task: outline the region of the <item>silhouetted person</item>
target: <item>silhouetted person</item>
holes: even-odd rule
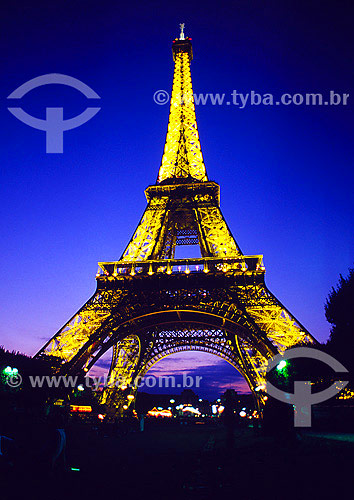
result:
[[[274,398],[270,397],[267,402],[263,411],[263,418],[262,427],[265,434],[273,436],[280,441],[292,439],[296,437],[294,426],[294,413],[292,405],[287,404],[279,401]]]
[[[236,426],[235,404],[233,396],[230,392],[226,391],[224,402],[223,400],[224,409],[221,415],[223,423],[226,429],[227,445],[232,447],[234,443],[234,430]]]
[[[54,412],[49,415],[47,425],[43,425],[43,430],[39,438],[41,441],[42,448],[41,459],[43,468],[46,468],[49,473],[54,475],[63,473],[66,469],[66,435],[63,415],[59,413]]]

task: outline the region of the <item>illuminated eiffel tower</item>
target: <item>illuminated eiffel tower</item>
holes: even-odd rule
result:
[[[103,402],[122,411],[128,406],[136,389],[133,382],[166,355],[187,350],[197,350],[214,354],[231,363],[244,377],[261,407],[264,395],[254,390],[264,383],[263,365],[270,357],[298,343],[313,343],[314,339],[266,287],[264,279],[265,271],[261,255],[244,256],[235,240],[220,210],[219,185],[207,178],[197,127],[190,69],[193,56],[191,38],[185,37],[182,24],[180,37],[173,41],[174,74],[167,136],[157,182],[146,189],[147,207],[131,239],[119,260],[115,262],[100,262],[95,293],[73,317],[46,343],[36,356],[50,356],[58,373],[75,375],[87,372],[107,350],[114,347],[107,387],[103,394]],[[200,258],[174,258],[177,245],[200,245]]]

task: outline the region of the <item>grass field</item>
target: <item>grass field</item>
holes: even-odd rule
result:
[[[225,428],[205,425],[177,426],[148,426],[144,432],[132,432],[122,436],[99,435],[83,428],[68,433],[67,462],[69,468],[79,469],[56,474],[52,477],[41,477],[39,470],[37,477],[26,478],[27,498],[53,498],[65,498],[160,499],[184,498],[189,499],[232,498],[244,500],[263,499],[303,499],[352,498],[354,482],[353,478],[354,446],[352,436],[303,434],[296,440],[258,435],[251,429],[239,429],[234,432],[233,442],[228,441]],[[11,493],[24,486],[8,477],[7,480]]]

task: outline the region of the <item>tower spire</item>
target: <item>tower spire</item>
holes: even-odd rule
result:
[[[198,134],[190,67],[193,56],[191,37],[185,37],[184,30],[184,22],[180,26],[181,30],[180,37],[173,40],[172,46],[173,58],[175,63],[174,70],[173,85],[170,103],[170,110],[168,128],[164,150],[158,177],[158,182],[170,180],[178,178],[192,178],[199,182],[208,181]]]

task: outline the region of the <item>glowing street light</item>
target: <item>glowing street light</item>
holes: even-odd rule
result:
[[[260,390],[265,390],[265,385],[260,385],[256,387],[255,390],[257,392],[262,391]]]
[[[7,366],[7,367],[3,369],[3,373],[8,376],[10,376],[10,377],[18,374],[18,370],[17,368],[13,368],[9,366]]]
[[[277,368],[277,370],[280,371],[287,366],[287,362],[286,360],[282,360],[278,363]]]

